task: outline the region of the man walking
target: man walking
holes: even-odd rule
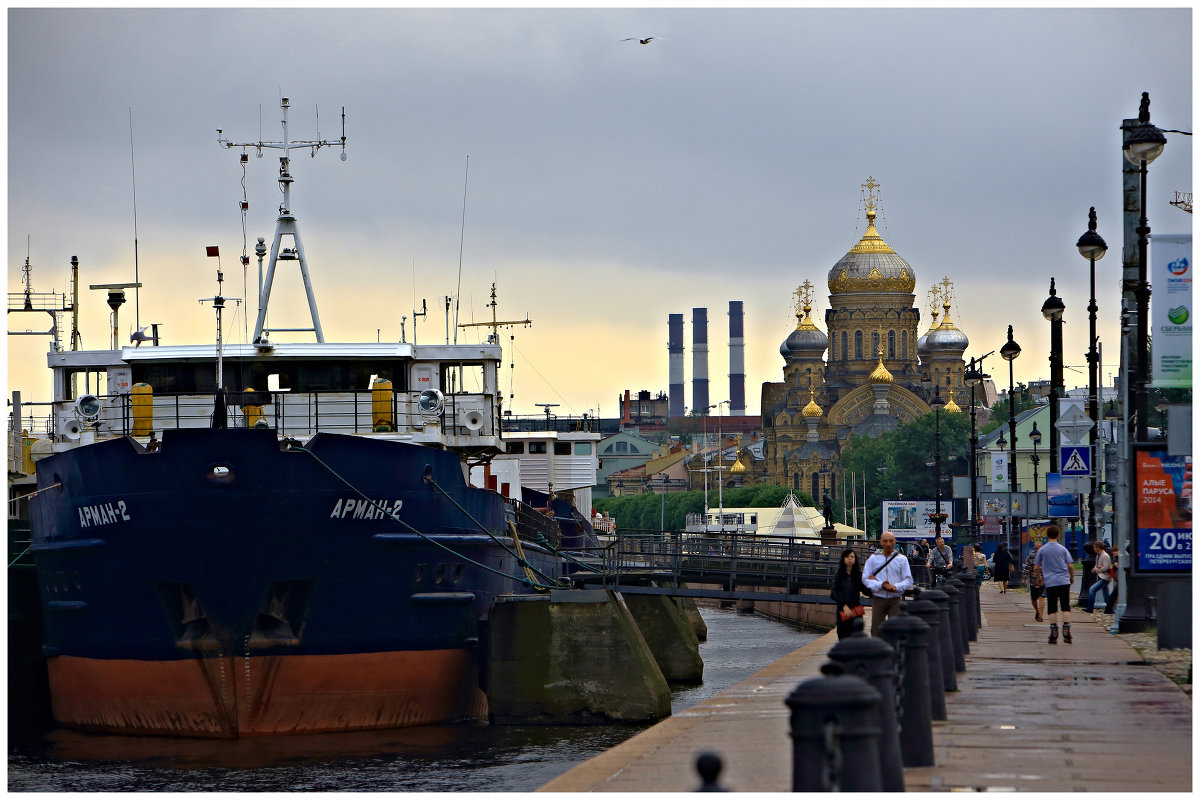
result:
[[[887,617],[898,615],[899,605],[905,591],[913,586],[913,579],[908,559],[895,550],[895,535],[886,530],[881,536],[880,541],[881,550],[873,554],[868,558],[863,570],[863,584],[872,591],[872,607],[871,636],[878,636],[880,627]]]
[[[1055,644],[1058,638],[1058,615],[1061,608],[1063,637],[1065,643],[1072,643],[1069,618],[1070,590],[1074,576],[1073,559],[1069,551],[1058,542],[1060,532],[1057,526],[1051,524],[1046,531],[1047,541],[1036,553],[1034,563],[1041,572],[1049,614],[1052,618],[1048,643]]]
[[[1085,613],[1093,613],[1095,608],[1097,595],[1102,592],[1106,606],[1111,596],[1110,586],[1112,579],[1111,575],[1112,561],[1106,549],[1098,542],[1092,542],[1095,554],[1095,565],[1091,571],[1097,577],[1088,592],[1088,599],[1084,608]]]

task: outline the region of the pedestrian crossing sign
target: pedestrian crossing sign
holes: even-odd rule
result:
[[[1074,476],[1087,476],[1091,474],[1091,451],[1089,445],[1063,445],[1060,449],[1061,474],[1065,477]]]

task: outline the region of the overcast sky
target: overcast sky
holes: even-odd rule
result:
[[[880,233],[915,270],[924,334],[929,286],[947,276],[955,286],[954,320],[971,340],[968,357],[999,349],[1009,323],[1025,353],[1014,363],[1017,381],[1048,377],[1049,326],[1038,312],[1053,274],[1066,305],[1067,385],[1086,385],[1088,266],[1073,247],[1094,204],[1111,254],[1097,266],[1105,381],[1116,371],[1121,222],[1121,120],[1137,116],[1141,92],[1150,91],[1152,121],[1163,129],[1192,130],[1192,10],[1166,9],[900,9],[293,10],[13,9],[8,10],[8,287],[19,292],[28,246],[35,292],[65,289],[71,255],[79,256],[84,347],[107,346],[105,295],[86,285],[134,280],[134,186],[140,297],[120,310],[124,342],[134,321],[160,322],[165,343],[212,340],[212,311],[195,300],[214,294],[216,261],[205,258],[206,245],[220,246],[228,296],[242,296],[238,255],[272,233],[279,200],[276,151],[249,160],[245,183],[250,212],[243,240],[241,151],[218,148],[216,130],[238,142],[281,139],[279,96],[290,97],[292,139],[317,137],[338,138],[345,107],[348,161],[335,150],[293,154],[293,197],[327,341],[399,340],[400,317],[428,302],[418,341],[444,340],[443,296],[457,294],[461,245],[461,323],[486,319],[489,285],[497,282],[501,319],[532,318],[533,327],[516,331],[512,390],[517,413],[553,401],[561,412],[615,414],[623,389],[667,391],[667,315],[685,314],[687,403],[691,402],[692,307],[709,308],[710,401],[728,398],[728,300],[745,301],[747,412],[758,413],[762,382],[782,380],[779,346],[795,326],[794,288],[807,279],[817,286],[814,319],[824,328],[828,270],[864,233],[860,186],[871,176],[881,185]],[[1149,219],[1154,233],[1191,233],[1191,217],[1168,204],[1176,191],[1192,191],[1192,137],[1170,134],[1165,152],[1149,169]],[[9,336],[10,386],[46,400],[44,338]],[[279,271],[270,318],[279,327],[309,324],[297,275]],[[228,338],[242,342],[242,316],[226,315]],[[995,355],[987,370],[1007,380]],[[621,39],[656,36],[647,46]]]

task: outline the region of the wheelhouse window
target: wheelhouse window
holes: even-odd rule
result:
[[[547,454],[547,444],[544,442],[530,442],[528,445],[528,454]]]
[[[557,456],[563,456],[570,455],[572,450],[570,442],[554,442],[554,454]]]
[[[519,455],[525,453],[525,442],[508,442],[506,445],[506,452],[509,454],[515,454]]]
[[[481,394],[485,392],[485,370],[483,362],[463,362],[461,363],[442,363],[440,376],[442,391],[447,394]]]

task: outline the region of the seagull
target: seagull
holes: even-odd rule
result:
[[[652,36],[646,38],[630,37],[620,40],[621,42],[630,41],[637,41],[640,45],[645,45],[654,39],[664,37],[658,37]]]
[[[141,327],[135,332],[131,333],[130,338],[130,342],[135,344],[135,348],[140,346],[142,342],[152,341],[152,337],[145,333],[147,326]]]

